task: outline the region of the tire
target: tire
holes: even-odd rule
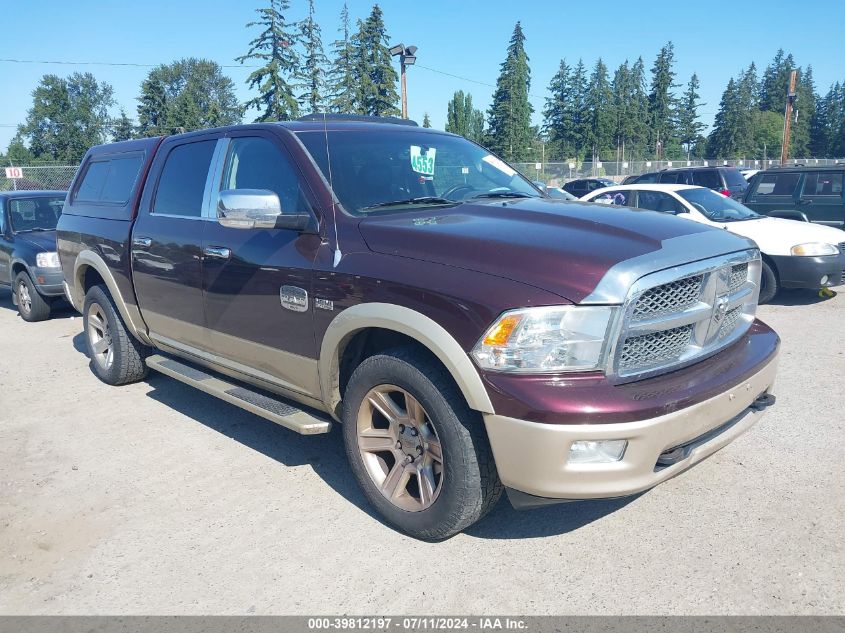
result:
[[[110,385],[124,385],[142,380],[149,374],[145,359],[151,352],[150,348],[142,344],[128,332],[105,286],[98,285],[91,288],[86,293],[83,310],[83,330],[92,370],[99,379]]]
[[[471,410],[445,370],[431,358],[410,348],[397,348],[365,359],[353,372],[345,394],[342,415],[345,449],[354,475],[368,500],[391,525],[410,536],[427,541],[444,540],[460,532],[486,515],[496,504],[503,492],[482,419],[478,413]],[[393,423],[382,412],[390,409]]]
[[[764,259],[762,262],[761,287],[758,302],[760,304],[767,303],[773,299],[780,289],[777,276],[772,266]]]
[[[15,278],[14,288],[19,314],[24,320],[30,322],[35,322],[49,319],[51,314],[51,302],[39,294],[29,275],[26,271],[20,271]]]

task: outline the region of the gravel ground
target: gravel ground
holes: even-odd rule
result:
[[[91,374],[83,350],[81,319],[68,309],[49,322],[28,325],[17,316],[7,291],[0,291],[0,614],[490,614],[845,614],[843,532],[845,509],[841,443],[845,429],[842,397],[845,357],[841,340],[845,293],[824,302],[807,292],[785,293],[759,312],[783,337],[777,403],[750,432],[697,467],[643,495],[623,500],[568,504],[518,513],[503,501],[488,519],[444,544],[417,543],[382,524],[367,506],[344,463],[341,434],[301,437],[159,374],[127,388],[106,387]]]

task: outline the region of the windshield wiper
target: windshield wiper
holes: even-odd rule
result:
[[[379,203],[362,208],[360,211],[363,212],[389,207],[397,206],[420,205],[449,205],[458,204],[458,201],[435,196],[425,196],[419,197]]]
[[[516,192],[510,191],[505,192],[491,192],[483,193],[473,196],[473,198],[523,198],[540,197],[538,196],[533,196],[523,193]]]

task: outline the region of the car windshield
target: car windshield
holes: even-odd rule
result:
[[[711,220],[718,222],[725,222],[751,220],[763,217],[736,201],[709,189],[699,188],[695,189],[682,189],[676,193]]]
[[[16,198],[9,200],[10,222],[11,229],[15,233],[54,230],[61,214],[64,202],[64,196],[41,196],[43,197]]]
[[[336,196],[345,210],[354,215],[398,212],[416,208],[448,207],[473,198],[510,198],[543,197],[536,187],[507,164],[481,147],[461,137],[402,128],[395,130],[338,130],[325,132],[321,129],[297,132],[298,136],[314,159],[327,181],[331,182]]]

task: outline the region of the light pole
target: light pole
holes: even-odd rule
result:
[[[391,56],[398,56],[400,59],[400,78],[402,114],[402,118],[408,119],[407,97],[406,74],[406,66],[415,65],[416,57],[417,46],[412,46],[406,47],[401,43],[390,48],[389,52]]]

